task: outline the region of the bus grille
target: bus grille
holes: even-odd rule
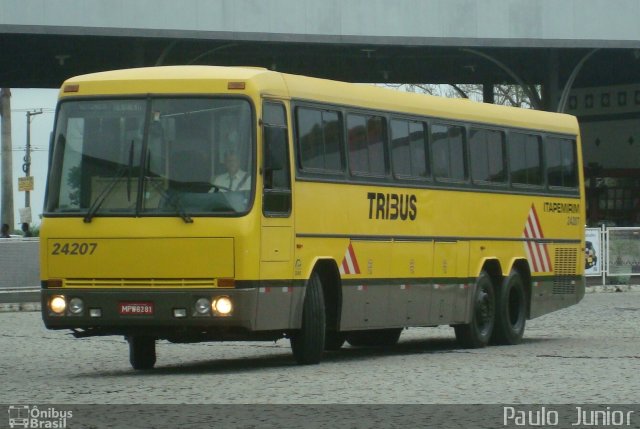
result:
[[[555,294],[574,294],[576,291],[575,277],[577,273],[576,268],[578,259],[578,251],[574,248],[557,248],[555,251],[555,274],[552,293]]]
[[[216,281],[213,279],[66,279],[64,283],[64,287],[75,288],[128,288],[132,289],[141,288],[207,288],[216,287]]]

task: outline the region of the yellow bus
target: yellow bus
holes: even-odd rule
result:
[[[147,370],[156,364],[156,341],[185,342],[289,339],[297,363],[317,364],[326,350],[338,350],[346,341],[352,346],[391,346],[406,327],[450,325],[464,348],[521,342],[527,320],[579,302],[584,294],[584,204],[582,162],[578,124],[572,116],[406,93],[377,87],[324,80],[246,67],[177,66],[110,71],[71,78],[62,84],[51,145],[47,194],[41,237],[42,315],[48,329],[71,329],[76,337],[123,335],[128,341],[132,367]]]

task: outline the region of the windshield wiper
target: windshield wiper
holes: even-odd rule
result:
[[[90,223],[98,210],[102,205],[115,186],[124,175],[127,174],[127,199],[129,203],[131,199],[130,181],[131,179],[131,173],[133,166],[133,157],[134,141],[130,143],[128,164],[126,167],[122,166],[121,169],[109,184],[100,194],[96,199],[87,212],[84,218],[84,223]]]
[[[178,197],[169,195],[163,188],[160,184],[155,181],[149,176],[145,176],[145,180],[149,182],[160,195],[176,210],[176,212],[182,219],[186,223],[193,223],[193,219],[187,214],[182,205]]]
[[[98,196],[88,210],[84,218],[84,223],[90,223],[92,219],[95,215],[115,186],[120,180],[127,172],[127,168],[122,167],[116,176],[114,176],[112,181],[108,184]]]

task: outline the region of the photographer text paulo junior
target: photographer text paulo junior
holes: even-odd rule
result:
[[[564,406],[561,411],[544,406],[534,409],[528,406],[526,410],[519,410],[515,407],[506,405],[503,409],[503,426],[558,426],[560,421],[570,421],[571,426],[578,428],[599,427],[632,427],[633,421],[635,417],[635,411],[625,410],[617,410],[612,407],[608,406],[600,408],[579,406],[569,407]]]

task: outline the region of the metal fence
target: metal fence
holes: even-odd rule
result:
[[[601,228],[587,228],[586,233],[585,274],[590,277],[602,277],[602,284],[628,284],[632,276],[640,276],[640,227],[605,227]]]
[[[38,238],[8,238],[6,239],[0,239],[0,288],[9,288],[40,287],[40,281],[39,247],[40,243]]]

